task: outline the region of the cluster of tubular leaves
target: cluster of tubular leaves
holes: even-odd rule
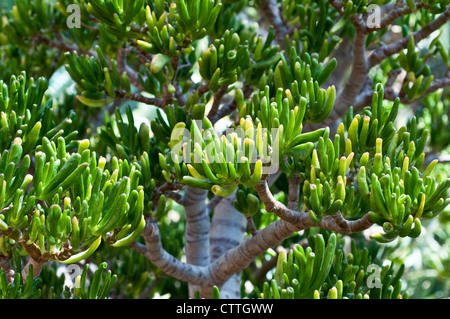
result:
[[[203,52],[199,60],[199,71],[203,79],[209,83],[209,87],[212,91],[216,91],[221,86],[226,86],[232,84],[238,80],[241,72],[249,67],[250,59],[250,55],[247,46],[242,44],[239,36],[237,33],[233,33],[227,30],[221,39],[215,39],[208,49]]]
[[[216,194],[227,196],[231,194],[239,184],[250,187],[259,183],[263,164],[273,164],[275,154],[280,160],[285,156],[291,157],[293,162],[303,161],[310,156],[315,143],[324,130],[318,130],[310,133],[302,134],[303,123],[321,121],[329,115],[334,104],[336,91],[333,85],[326,90],[319,87],[330,75],[336,66],[336,61],[332,60],[325,65],[304,53],[304,61],[297,57],[295,48],[291,47],[289,59],[292,68],[288,69],[288,64],[282,55],[275,71],[275,84],[280,87],[272,100],[269,86],[265,86],[264,91],[257,91],[248,103],[244,103],[242,90],[236,90],[236,99],[240,117],[240,121],[235,132],[218,137],[207,117],[203,121],[191,121],[190,128],[189,157],[184,159],[191,176],[183,176],[183,183],[189,186],[210,189]],[[181,152],[182,136],[176,133],[178,128],[183,132],[187,123],[177,123],[174,127],[175,134],[171,148],[174,152],[175,162],[183,158],[183,152]],[[279,160],[283,170],[288,172],[287,164]],[[251,163],[255,164],[254,170],[255,174],[251,175]],[[180,146],[174,151],[174,145]],[[181,167],[176,171],[183,172]],[[289,87],[286,83],[292,83]]]
[[[123,296],[123,298],[138,298],[144,289],[152,282],[151,277],[151,265],[145,257],[133,250],[124,248],[118,249],[113,249],[105,246],[101,251],[96,252],[93,256],[94,264],[101,263],[107,258],[109,261],[110,267],[113,273],[117,275],[114,286],[115,294]]]
[[[151,150],[150,133],[150,127],[146,122],[142,122],[139,128],[136,128],[133,115],[130,106],[126,106],[126,119],[122,116],[119,109],[115,110],[113,119],[109,118],[105,118],[105,124],[100,129],[99,136],[101,141],[105,143],[112,151],[117,156],[122,159],[126,159],[132,161],[134,157],[139,157],[145,153],[149,154]]]
[[[273,66],[280,60],[280,49],[279,45],[271,45],[275,37],[274,28],[270,27],[267,35],[265,39],[255,31],[251,32],[248,37],[247,44],[248,50],[251,56],[250,66],[245,72],[245,83],[263,90],[266,85],[270,84],[273,74]]]
[[[291,110],[298,106],[303,114],[307,123],[318,123],[326,119],[329,115],[334,105],[336,94],[335,86],[330,86],[326,89],[320,88],[330,76],[337,65],[336,59],[332,59],[325,64],[319,62],[316,55],[309,55],[307,52],[299,56],[295,47],[291,46],[288,51],[288,60],[282,54],[274,70],[273,84],[277,91],[282,89],[282,101],[278,99],[275,102],[280,103],[287,98],[289,107],[282,114],[280,109],[278,118],[285,128],[287,128],[287,123],[281,120],[282,116],[287,116]],[[267,113],[259,113],[258,109],[265,111],[263,106],[257,107],[258,99],[253,98],[251,102],[246,104],[239,108],[241,118],[244,114],[259,117],[263,122],[268,117]],[[270,104],[269,98],[266,103]],[[278,109],[282,106],[277,105]],[[265,86],[264,91],[267,91]]]
[[[171,205],[171,201],[163,195],[157,197],[157,202],[153,202],[153,197],[155,189],[160,185],[160,181],[166,181],[170,183],[177,179],[181,180],[188,172],[186,165],[178,165],[178,163],[174,163],[169,155],[166,143],[159,138],[165,132],[162,130],[158,131],[155,127],[160,127],[171,131],[158,108],[157,111],[158,117],[151,122],[152,132],[158,132],[156,136],[150,137],[150,127],[146,122],[142,122],[138,129],[135,125],[134,117],[130,106],[125,107],[126,119],[117,108],[114,113],[114,117],[107,117],[103,126],[99,128],[99,140],[97,144],[104,143],[109,151],[121,161],[125,162],[134,163],[139,169],[141,175],[140,182],[144,195],[143,199],[144,211],[148,212],[153,211],[154,215],[158,220],[170,210]],[[176,108],[181,109],[175,105],[166,107],[166,113],[175,116],[175,114],[170,112]],[[172,118],[169,116],[169,122],[173,124]],[[185,119],[186,114],[182,113]],[[180,112],[177,116],[182,116]],[[168,140],[167,136],[163,137]]]
[[[131,92],[130,80],[125,72],[119,73],[117,62],[113,59],[108,63],[100,47],[96,46],[97,57],[85,55],[79,56],[76,51],[65,53],[66,61],[65,68],[71,76],[72,80],[76,82],[78,94],[77,99],[85,105],[92,107],[102,107],[114,101],[117,92],[124,92],[124,96],[129,96]]]
[[[408,73],[403,85],[403,91],[410,101],[423,95],[428,89],[433,81],[434,77],[431,73],[430,65],[424,64],[425,60],[428,58],[428,54],[421,54],[416,51],[416,46],[413,38],[411,35],[406,52],[401,51],[398,57],[398,62],[403,69]],[[430,46],[430,56],[435,44],[439,37],[436,37],[432,44]],[[442,48],[442,45],[438,46]]]
[[[3,27],[3,31],[11,42],[20,47],[24,48],[30,43],[22,40],[25,38],[29,39],[29,36],[35,34],[39,30],[49,28],[50,21],[50,17],[55,18],[54,22],[59,21],[61,26],[65,21],[61,15],[57,13],[56,7],[41,0],[37,1],[17,0],[9,15],[4,18],[2,22]]]
[[[429,131],[425,129],[421,133],[413,119],[408,132],[405,126],[401,127],[394,133],[389,134],[389,138],[376,138],[375,154],[372,163],[361,165],[357,177],[359,189],[366,202],[370,204],[373,211],[369,213],[373,221],[382,226],[384,232],[372,237],[381,242],[388,242],[398,237],[417,237],[421,232],[421,220],[432,218],[444,210],[450,202],[447,197],[450,180],[439,182],[430,174],[437,163],[437,159],[423,168],[425,146],[429,136]]]
[[[240,185],[236,192],[236,198],[233,202],[233,206],[246,217],[252,217],[260,211],[261,207],[261,202],[257,196],[255,190],[253,192],[251,188]]]
[[[126,119],[117,108],[112,118],[107,117],[103,126],[99,128],[99,143],[104,143],[109,151],[121,161],[125,162],[134,163],[139,169],[141,176],[139,183],[142,187],[144,195],[143,199],[144,211],[149,212],[154,210],[154,216],[158,219],[163,215],[167,213],[171,205],[171,201],[162,194],[159,198],[157,203],[152,201],[155,189],[159,186],[158,181],[164,180],[170,183],[175,179],[182,179],[182,176],[189,174],[185,166],[176,166],[177,170],[177,176],[172,176],[175,172],[175,166],[165,152],[167,146],[158,137],[150,137],[150,127],[146,122],[142,122],[138,129],[135,125],[134,117],[130,106],[125,107]],[[167,127],[165,120],[157,108],[158,117],[150,123],[152,127],[163,125]],[[168,158],[169,162],[167,163],[162,153],[166,154]],[[162,130],[156,134],[163,134]],[[167,109],[173,108],[172,106],[168,106]],[[156,132],[155,128],[151,132]]]
[[[448,145],[450,142],[450,105],[448,97],[449,93],[444,91],[445,92],[437,92],[432,94],[421,100],[423,106],[417,110],[415,117],[412,118],[408,126],[415,125],[429,131],[429,147],[432,149],[436,149],[444,145]]]
[[[170,137],[174,129],[178,123],[186,123],[186,125],[189,125],[192,117],[196,119],[203,118],[204,114],[205,105],[202,103],[198,103],[194,104],[191,102],[195,99],[189,99],[185,109],[192,110],[187,114],[184,108],[180,106],[176,103],[172,105],[168,105],[163,113],[159,108],[156,111],[156,116],[150,123],[151,130],[154,135],[156,139],[166,144],[170,142]]]
[[[358,0],[354,1],[350,0],[345,0],[344,2],[343,0],[344,12],[344,16],[348,17],[353,14],[358,13],[366,13],[368,8],[367,8],[369,4],[381,5],[387,1],[383,1],[375,0],[377,1],[363,0]]]
[[[358,249],[355,240],[351,240],[351,252],[345,256],[342,237],[338,238],[336,234],[332,233],[325,238],[321,233],[308,236],[308,247],[302,247],[299,243],[287,252],[283,251],[279,253],[274,279],[264,283],[262,292],[260,296],[263,299],[373,299],[389,299],[406,298],[407,294],[402,292],[401,278],[404,268],[403,264],[396,272],[392,263],[383,267],[373,264],[375,257],[366,247]],[[375,285],[372,279],[374,265],[381,268],[378,280],[381,285]]]
[[[68,144],[77,137],[77,132],[73,132],[71,124],[75,116],[73,111],[68,118],[57,124],[58,120],[55,116],[51,100],[47,102],[44,96],[49,84],[44,78],[40,78],[36,81],[32,78],[27,78],[26,72],[22,72],[19,76],[12,76],[8,84],[0,80],[1,89],[0,94],[1,129],[0,130],[0,144],[3,150],[10,147],[11,143],[14,141],[22,145],[24,154],[28,154],[34,152],[37,145],[41,144],[43,137],[45,137],[51,141],[56,141],[59,137],[63,137]]]
[[[263,146],[262,131],[257,132],[255,136],[260,136],[259,142],[254,142],[254,126],[251,119],[242,120],[242,135],[235,132],[219,136],[208,119],[204,117],[203,121],[192,121],[188,136],[186,136],[183,122],[178,133],[174,129],[172,148],[172,161],[175,165],[175,173],[182,178],[181,182],[187,186],[210,190],[217,195],[224,196],[230,195],[236,188],[240,184],[250,187],[255,186],[260,180],[262,176],[262,160],[257,158],[257,147]],[[187,169],[190,175],[181,174]],[[160,159],[160,165],[164,165]]]
[[[310,158],[304,165],[311,169],[298,173],[305,178],[302,189],[304,201],[304,209],[308,210],[313,221],[320,222],[323,216],[334,214],[339,211],[345,218],[354,219],[366,214],[377,224],[382,227],[383,231],[371,237],[381,242],[389,242],[399,237],[417,237],[421,231],[421,220],[432,218],[441,212],[450,202],[447,198],[450,180],[439,182],[430,174],[437,163],[437,159],[422,169],[425,157],[424,149],[430,132],[424,129],[420,135],[416,125],[411,125],[408,132],[406,127],[394,128],[392,123],[398,112],[399,100],[394,101],[390,108],[383,105],[384,88],[380,85],[373,96],[372,106],[364,108],[361,114],[353,115],[352,109],[339,126],[333,142],[328,136],[327,132],[319,138]]]
[[[217,18],[216,21],[211,29],[209,35],[212,37],[217,38],[221,36],[227,30],[231,30],[242,31],[248,28],[248,25],[245,24],[245,22],[237,18],[237,14],[240,12],[245,11],[248,4],[248,0],[226,0],[221,2],[222,5],[220,13]]]
[[[81,274],[76,277],[75,280],[72,299],[107,299],[110,292],[117,279],[117,275],[112,274],[111,270],[106,271],[107,267],[107,263],[102,262],[95,271],[91,278],[89,278],[89,285],[87,285],[88,273],[89,268],[89,264],[86,264]]]
[[[88,140],[74,141],[74,133],[67,134],[71,122],[70,117],[56,126],[51,120],[50,108],[42,106],[44,82],[40,81],[40,86],[32,86],[33,80],[29,80],[30,85],[26,87],[27,79],[20,78],[12,81],[10,87],[3,85],[2,98],[2,107],[9,113],[3,113],[0,131],[4,133],[5,148],[0,157],[0,202],[1,207],[0,222],[2,255],[8,256],[11,248],[19,241],[27,246],[31,245],[46,260],[54,260],[65,263],[72,263],[85,258],[95,251],[103,239],[109,244],[117,247],[126,245],[138,238],[145,224],[143,215],[144,207],[144,187],[140,185],[141,167],[136,158],[131,162],[113,157],[107,168],[106,160],[89,149],[90,144]],[[34,164],[34,175],[28,173],[32,160]],[[18,137],[9,134],[12,125]],[[47,134],[40,134],[43,126]],[[13,107],[18,112],[16,117],[14,110],[8,111]]]
[[[382,94],[383,90],[381,86],[374,96],[372,107],[365,109],[362,115],[358,114],[354,116],[351,108],[344,122],[340,124],[333,140],[329,136],[329,130],[325,130],[323,135],[317,137],[317,143],[310,160],[305,163],[306,173],[298,172],[306,177],[303,188],[304,203],[314,221],[320,221],[324,215],[332,215],[339,211],[344,217],[352,219],[368,212],[370,208],[364,201],[360,186],[348,180],[352,174],[358,173],[362,175],[365,171],[365,166],[369,164],[369,160],[373,157],[375,144],[377,139],[387,140],[393,134],[392,121],[397,113],[399,105],[397,100],[391,109],[385,109],[382,105],[382,99],[377,99],[378,93]],[[373,164],[369,167],[373,171]],[[383,116],[377,116],[383,112]]]
[[[42,292],[39,286],[40,286],[42,280],[39,278],[33,278],[33,273],[32,271],[33,267],[31,264],[30,270],[26,278],[22,281],[22,276],[20,272],[14,274],[14,278],[12,282],[8,282],[6,274],[4,269],[0,267],[0,299],[41,299]]]
[[[111,231],[115,234],[106,240],[114,246],[125,245],[137,237],[145,224],[143,217],[143,190],[138,187],[140,174],[135,165],[130,166],[127,162],[120,162],[114,157],[112,166],[113,174],[104,169],[106,159],[100,158],[97,163],[96,153],[91,154],[87,140],[80,142],[76,153],[66,153],[64,139],[58,138],[58,146],[44,138],[42,150],[36,153],[36,167],[34,176],[28,180],[28,184],[32,183],[33,187],[26,195],[23,185],[15,194],[12,207],[3,213],[6,230],[10,227],[20,230],[26,230],[28,234],[27,244],[37,243],[42,255],[66,263],[75,262],[92,254],[101,242],[101,238]],[[37,201],[49,203],[44,205]]]
[[[88,49],[92,46],[92,42],[98,32],[92,30],[87,28],[67,28],[67,19],[70,13],[67,12],[68,6],[72,4],[80,5],[80,0],[70,1],[65,0],[63,5],[60,0],[59,2],[40,0],[34,1],[24,0],[13,1],[15,5],[9,10],[5,10],[0,27],[0,57],[8,61],[2,71],[3,78],[8,78],[17,73],[17,70],[27,70],[29,74],[50,77],[53,73],[62,63],[61,55],[57,50],[53,50],[35,40],[42,36],[52,38],[57,31],[64,39],[68,33],[74,39],[81,48]]]
[[[30,264],[28,274],[24,279],[22,276],[22,260],[20,252],[17,248],[13,248],[11,256],[10,263],[14,272],[13,278],[8,279],[4,268],[0,268],[0,299],[103,299],[107,299],[113,286],[117,280],[117,276],[112,274],[110,270],[106,271],[107,264],[103,262],[92,275],[88,273],[90,264],[86,264],[81,274],[75,278],[75,287],[72,291],[68,286],[64,286],[65,275],[58,276],[55,264],[43,268],[40,275],[34,279],[33,274],[33,265]]]
[[[324,61],[333,51],[336,45],[339,43],[340,39],[332,29],[335,23],[336,15],[336,10],[330,10],[330,5],[326,0],[314,1],[303,1],[289,0],[283,2],[282,9],[283,16],[288,24],[294,26],[301,25],[301,28],[296,27],[293,32],[293,38],[295,43],[302,43],[301,53],[314,52],[318,54],[319,61]]]
[[[155,1],[153,10],[149,5],[146,9],[146,19],[148,31],[146,35],[143,39],[137,40],[140,47],[150,53],[162,53],[171,56],[180,54],[180,50],[187,52],[193,48],[189,46],[190,42],[203,38],[210,32],[219,14],[222,5],[219,1],[198,0],[194,1],[176,0],[167,5],[162,1]]]

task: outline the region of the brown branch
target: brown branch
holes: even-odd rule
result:
[[[41,260],[36,260],[29,256],[27,264],[24,267],[22,271],[22,280],[25,281],[28,276],[30,270],[30,266],[32,266],[33,274],[32,273],[33,278],[37,278],[40,274],[42,270],[42,268],[46,262]]]
[[[391,87],[387,83],[386,85],[384,98],[388,100],[393,101],[398,97],[400,98],[400,102],[404,104],[410,104],[418,101],[424,98],[430,94],[438,90],[443,88],[450,87],[450,77],[445,77],[447,78],[438,79],[433,82],[430,86],[425,93],[418,97],[411,100],[406,96],[402,95],[401,92],[394,92]],[[374,91],[370,89],[363,92],[359,95],[354,104],[354,111],[360,110],[367,106],[371,105],[373,95]]]
[[[212,123],[216,122],[220,119],[227,115],[231,115],[231,114],[237,107],[236,100],[232,100],[234,101],[222,107],[218,110],[214,116],[209,117]],[[244,99],[246,99],[250,96],[253,91],[253,90],[252,86],[248,84],[244,84],[243,89]]]
[[[394,86],[397,79],[402,72],[402,69],[398,68],[400,69],[394,69],[389,71],[388,74],[388,78],[385,85],[385,94],[388,95],[388,96],[393,94],[394,92]],[[367,90],[365,91],[370,91],[370,88]]]
[[[26,242],[28,237],[28,235],[23,239],[19,241],[23,248],[34,262],[42,262],[45,260],[44,259],[39,248],[33,243],[29,244]]]
[[[433,82],[424,94],[412,100],[410,100],[406,97],[401,97],[400,102],[405,103],[412,103],[419,100],[424,98],[430,94],[442,88],[449,87],[450,87],[450,77],[445,77],[447,78],[438,79]],[[396,97],[398,96],[394,96],[394,100]]]
[[[66,41],[61,40],[55,41],[57,40],[51,40],[43,35],[41,34],[36,34],[32,36],[31,40],[33,44],[40,44],[45,45],[49,47],[58,49],[64,52],[71,52],[75,51],[81,55],[84,55],[97,57],[96,53],[93,52],[88,50],[83,50],[78,47],[79,46],[74,45],[70,45],[65,42]]]
[[[152,197],[152,202],[157,203],[158,202],[161,195],[164,195],[169,197],[173,199],[182,200],[181,195],[177,193],[171,191],[181,190],[182,186],[182,185],[178,183],[172,183],[166,182],[154,189]],[[176,196],[180,195],[180,197]]]
[[[204,94],[209,91],[209,83],[205,83],[201,84],[197,90],[197,91],[199,95],[200,98],[203,94]]]
[[[156,266],[169,275],[177,279],[185,281],[195,285],[203,285],[211,281],[209,279],[209,274],[205,266],[201,266],[186,264],[182,262],[164,250],[162,246],[160,233],[157,225],[148,221],[147,224],[142,233],[146,244],[144,249],[143,245],[135,242],[131,247],[140,253],[142,253]]]
[[[209,113],[208,117],[211,121],[213,123],[217,122],[220,119],[227,115],[231,115],[231,114],[236,108],[236,104],[234,100],[233,102],[226,105],[221,108],[211,116]]]
[[[252,236],[255,236],[258,231],[255,226],[253,218],[249,216],[247,216],[246,219],[247,219],[247,223],[249,231]]]
[[[285,23],[282,18],[276,0],[260,0],[260,6],[261,10],[268,21],[274,28],[274,31],[277,44],[280,46],[281,50],[286,50],[286,35],[288,34],[288,30]]]
[[[365,24],[358,18],[352,15],[352,21],[355,26],[355,36],[353,46],[353,61],[351,73],[349,78],[342,91],[337,98],[335,105],[330,115],[326,121],[327,123],[331,123],[340,118],[355,101],[367,78],[369,69],[368,63],[366,57],[366,42],[367,34]]]
[[[368,228],[373,224],[367,215],[358,220],[352,221],[347,221],[347,220],[331,216],[324,216],[319,224],[314,223],[310,218],[308,213],[304,213],[290,209],[280,202],[275,199],[271,193],[266,181],[267,180],[262,180],[255,188],[264,204],[267,211],[274,213],[283,220],[292,224],[299,229],[304,229],[312,227],[319,227],[345,234],[350,234],[355,232],[359,232]],[[335,222],[339,220],[339,223]]]
[[[342,2],[337,0],[329,0],[330,3],[341,16],[344,14],[344,6]]]
[[[210,120],[215,119],[216,116],[221,102],[223,97],[227,93],[228,87],[226,84],[225,86],[221,86],[217,91],[214,96],[214,100],[210,111],[208,115],[208,117]],[[215,122],[214,120],[213,123]]]
[[[366,106],[370,106],[372,101],[372,97],[374,92],[374,90],[368,90],[366,91],[361,93],[357,98],[353,106],[354,106],[354,111],[358,111],[362,109]]]
[[[379,31],[385,28],[393,23],[398,18],[416,11],[422,8],[428,8],[428,5],[421,2],[420,2],[416,4],[416,8],[414,11],[410,9],[412,8],[401,6],[397,6],[387,11],[388,12],[384,18],[380,21],[380,27],[368,28],[368,32],[372,32]]]
[[[395,54],[406,48],[408,44],[410,38],[407,37],[389,45],[380,47],[375,50],[370,56],[368,60],[369,64],[369,68],[379,64],[386,58]],[[426,26],[412,34],[414,38],[415,43],[417,43],[423,39],[427,37],[434,31],[438,29],[446,23],[447,23],[450,18],[450,7],[445,11],[435,20]]]
[[[409,41],[409,36],[392,44],[380,47],[373,51],[373,53],[366,59],[365,40],[368,32],[372,32],[358,15],[352,15],[349,20],[355,25],[356,32],[354,43],[354,58],[351,75],[343,90],[339,95],[330,116],[321,125],[329,125],[342,117],[347,111],[348,107],[353,106],[355,110],[361,109],[366,105],[370,104],[373,91],[366,91],[360,92],[370,69],[388,57],[406,48]],[[412,35],[416,43],[428,36],[447,22],[450,18],[450,7],[443,14],[426,26]],[[395,20],[395,18],[410,12],[404,8],[395,8],[382,20],[382,25],[387,24]],[[435,91],[441,87],[447,86],[445,79],[433,84],[427,92],[421,98]],[[343,5],[341,1],[337,0],[330,0],[331,5],[340,13],[343,14]],[[404,103],[411,103],[406,98],[402,97]],[[391,94],[392,99],[396,99],[397,95]]]
[[[269,212],[275,213],[279,217],[284,220],[292,224],[298,223],[299,219],[302,215],[298,212],[294,210],[288,208],[283,204],[275,199],[272,194],[270,190],[267,182],[267,178],[263,178],[255,187],[255,189],[258,193],[261,200],[265,205],[265,209]]]
[[[126,72],[131,84],[138,88],[139,91],[145,91],[145,89],[141,83],[137,74],[137,72],[130,67],[127,62],[127,55],[130,49],[120,48],[117,51],[117,65],[120,75],[121,73]]]
[[[140,254],[145,255],[146,255],[147,251],[146,245],[140,243],[136,241],[132,243],[128,246]]]
[[[294,210],[298,209],[299,201],[300,184],[301,180],[297,174],[296,174],[291,178],[289,179],[288,200],[288,208]]]
[[[276,212],[281,216],[296,215],[294,223],[279,219],[260,230],[253,236],[248,238],[242,243],[219,256],[215,261],[206,266],[198,266],[184,263],[167,253],[162,247],[160,235],[157,225],[149,222],[142,233],[146,243],[146,249],[142,244],[134,243],[131,247],[144,254],[153,264],[172,277],[203,287],[221,286],[234,274],[244,269],[257,257],[295,232],[312,227],[319,227],[345,234],[360,232],[371,227],[373,223],[367,215],[358,220],[348,221],[339,216],[325,216],[319,224],[315,224],[307,213],[303,213],[292,211],[274,199],[268,192],[264,198],[266,207],[275,208],[270,212]]]
[[[437,160],[438,160],[438,163],[442,164],[446,164],[450,163],[450,154],[428,154],[425,159],[423,166],[425,166],[429,165],[432,161]]]
[[[186,200],[184,196],[179,193],[172,191],[167,191],[165,194],[165,196],[173,200],[179,204],[184,206],[186,204]]]
[[[368,214],[364,215],[364,216],[357,220],[348,221],[341,216],[340,212],[338,212],[337,215],[327,216],[323,217],[321,221],[318,226],[324,229],[334,231],[338,233],[349,235],[354,233],[358,233],[363,231],[371,227],[374,223],[370,218]]]
[[[157,98],[149,98],[142,95],[138,93],[136,93],[129,95],[123,90],[116,90],[116,97],[123,99],[128,99],[134,101],[140,102],[145,104],[152,105],[162,108],[164,108],[164,104],[162,100]]]

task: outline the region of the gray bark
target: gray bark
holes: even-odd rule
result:
[[[211,226],[211,230],[210,234],[211,238],[211,262],[215,261],[227,251],[241,244],[244,239],[247,222],[246,218],[234,208],[232,202],[235,198],[234,194],[221,200],[215,208]],[[236,272],[221,288],[221,298],[226,299],[239,299],[240,297],[241,272]]]
[[[186,202],[185,206],[186,226],[186,245],[185,249],[187,263],[190,264],[200,266],[207,266],[210,260],[209,251],[209,235],[210,223],[209,212],[207,208],[206,202],[208,191],[206,190],[191,188],[186,188],[185,198]],[[199,287],[196,285],[189,284],[189,296],[192,298]]]

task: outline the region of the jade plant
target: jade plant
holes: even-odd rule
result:
[[[447,159],[443,152],[450,143],[448,130],[450,69],[448,40],[450,1],[328,0],[168,0],[12,0],[2,4],[0,30],[0,298],[150,298],[161,296],[184,298],[408,298],[403,282],[404,262],[390,258],[396,242],[419,237],[429,221],[445,211],[449,203],[450,178],[434,172]],[[70,264],[79,268],[70,286],[57,269],[67,269]],[[53,89],[57,75],[68,80],[73,90]]]

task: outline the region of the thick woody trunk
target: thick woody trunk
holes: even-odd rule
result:
[[[206,190],[191,188],[187,188],[185,195],[186,203],[185,207],[186,225],[186,245],[185,249],[187,263],[199,266],[207,266],[210,261],[209,251],[210,251],[209,231],[210,227],[210,220],[206,202],[208,191]],[[192,299],[196,291],[198,291],[199,287],[195,285],[189,284],[189,295]]]
[[[245,236],[245,232],[247,223],[246,218],[234,208],[232,202],[235,198],[234,194],[226,198],[223,198],[217,205],[215,209],[212,221],[210,234],[211,246],[211,262],[215,261],[227,251],[241,244]],[[241,298],[240,294],[241,278],[241,273],[237,272],[227,281],[223,285],[220,290],[222,299],[237,299]]]

